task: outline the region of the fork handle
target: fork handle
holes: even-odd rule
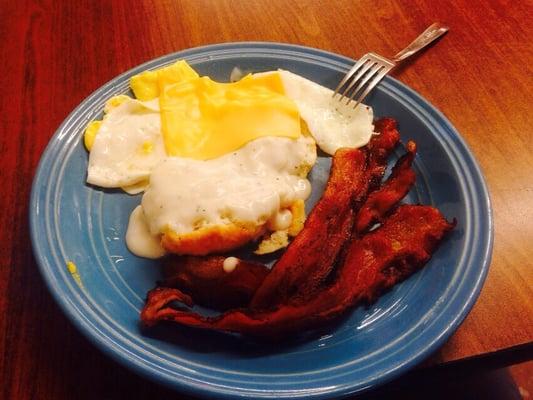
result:
[[[411,43],[405,48],[396,54],[393,59],[395,63],[399,62],[409,57],[423,48],[446,33],[449,29],[449,28],[439,23],[435,23],[430,26],[422,33]]]

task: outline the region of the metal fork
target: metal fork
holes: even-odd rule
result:
[[[387,73],[390,71],[400,62],[414,54],[447,32],[449,28],[439,23],[435,23],[430,26],[410,44],[394,56],[392,60],[371,52],[364,55],[359,60],[344,77],[334,91],[333,97],[340,95],[339,101],[346,100],[347,105],[356,98],[354,108],[356,108]],[[344,86],[345,88],[340,94],[340,91]]]

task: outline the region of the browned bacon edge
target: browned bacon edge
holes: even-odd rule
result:
[[[227,273],[223,267],[225,256],[210,256],[206,257],[188,256],[169,256],[163,262],[163,273],[166,279],[158,284],[159,286],[176,288],[190,295],[197,304],[219,310],[225,310],[242,306],[248,304],[256,291],[271,270],[263,264],[240,260],[233,271]]]
[[[402,205],[398,208],[379,228],[352,242],[343,263],[337,271],[337,276],[332,285],[325,287],[309,302],[294,304],[290,302],[270,311],[256,311],[248,309],[241,309],[229,311],[216,317],[205,317],[192,312],[179,311],[168,305],[173,301],[183,302],[183,294],[177,289],[157,288],[149,292],[146,306],[143,310],[141,316],[143,323],[149,326],[161,321],[171,321],[184,325],[198,328],[231,332],[260,337],[275,337],[316,327],[339,317],[352,307],[363,301],[367,302],[372,300],[382,292],[404,279],[423,266],[430,258],[433,252],[446,233],[455,225],[447,222],[437,209],[427,206]]]
[[[330,176],[324,194],[309,215],[302,230],[290,244],[257,290],[250,304],[250,308],[264,309],[283,303],[299,293],[308,293],[327,275],[343,244],[350,236],[353,223],[353,205],[357,197],[362,195],[364,174],[366,161],[365,153],[356,149],[339,149],[333,158]]]
[[[355,226],[355,233],[360,234],[371,228],[376,223],[382,222],[384,217],[404,198],[415,183],[416,176],[411,167],[416,154],[416,144],[410,140],[406,145],[407,151],[397,162],[393,168],[391,174],[379,189],[371,192],[357,214]]]
[[[257,308],[267,308],[283,302],[288,298],[296,296],[304,299],[311,295],[330,272],[341,247],[348,238],[353,224],[355,211],[368,190],[373,190],[379,183],[385,170],[388,156],[399,141],[399,134],[394,120],[386,118],[376,121],[376,130],[380,135],[374,135],[364,151],[367,160],[363,160],[361,152],[357,150],[341,150],[333,159],[333,166],[324,194],[309,216],[303,231],[291,244],[274,267],[268,278],[263,282],[266,276],[266,267],[254,267],[252,273],[244,276],[243,267],[228,274],[222,271],[223,257],[219,256],[191,257],[169,257],[165,263],[164,271],[167,279],[159,285],[181,289],[190,295],[198,304],[211,306],[221,310],[232,307],[247,305],[255,292],[251,306]],[[223,288],[215,292],[211,288]]]

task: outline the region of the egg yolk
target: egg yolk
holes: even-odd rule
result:
[[[91,151],[95,138],[102,124],[103,120],[92,120],[87,126],[84,133],[84,144],[87,150]],[[118,95],[114,96],[107,100],[104,109],[104,114],[109,113],[113,109],[119,106],[126,101],[132,99],[128,96],[124,95]]]
[[[100,120],[95,120],[90,122],[87,126],[85,130],[84,137],[84,144],[87,150],[90,151],[92,147],[97,133],[100,128],[102,121]]]
[[[117,95],[112,97],[106,101],[104,109],[104,113],[108,113],[113,109],[119,106],[128,100],[132,100],[130,99],[132,98],[126,95]]]

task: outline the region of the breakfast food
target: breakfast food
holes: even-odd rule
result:
[[[238,150],[218,158],[204,161],[173,157],[165,158],[150,174],[150,184],[143,197],[141,205],[144,222],[131,218],[127,235],[128,246],[136,254],[148,254],[144,244],[151,243],[153,232],[162,233],[161,246],[174,253],[199,255],[230,250],[259,237],[270,227],[275,231],[289,228],[292,223],[291,207],[299,200],[304,201],[310,194],[310,183],[305,177],[317,158],[313,140],[305,136],[295,139],[265,137],[250,142]],[[146,222],[148,229],[144,231],[135,227]],[[136,228],[136,235],[130,232]]]
[[[285,292],[291,288],[301,288],[299,285],[309,274],[321,266],[327,270],[332,266],[343,243],[350,236],[352,207],[358,193],[357,185],[364,170],[365,157],[361,152],[341,149],[333,160],[330,176],[323,195],[308,217],[305,227],[289,246],[267,275],[261,277],[261,282],[254,287],[254,291],[250,297],[251,306],[262,308],[262,298],[267,297],[267,307],[275,301],[284,301],[289,295]],[[189,293],[196,303],[205,304],[202,296],[197,296],[196,287],[184,287],[179,277],[184,269],[189,269],[190,261],[182,268],[183,260],[179,259],[169,266],[167,270],[174,268],[176,272],[163,284],[177,287]],[[198,264],[207,268],[219,264],[220,271],[221,261],[217,259],[217,255],[196,260]],[[233,279],[233,272],[222,277],[229,276]],[[248,306],[249,302],[238,305]]]
[[[160,284],[164,287],[173,287],[178,288],[184,292],[190,293],[195,303],[217,310],[225,310],[247,305],[251,300],[254,294],[271,270],[262,264],[219,255],[212,255],[203,257],[191,256],[171,256],[163,259],[163,273],[166,278]]]
[[[382,174],[383,165],[376,161],[387,154],[386,148],[338,150],[333,158],[336,165],[342,164],[346,160],[358,160],[362,155],[367,162],[362,175],[368,172],[366,179],[357,179],[356,191],[371,192],[360,197],[365,200],[361,205],[352,207],[354,217],[350,228],[334,258],[329,258],[324,265],[321,252],[300,253],[300,257],[310,259],[304,271],[299,264],[285,264],[278,262],[260,284],[248,306],[230,310],[216,317],[206,317],[191,311],[172,308],[171,303],[177,301],[189,306],[194,304],[192,297],[176,288],[159,287],[149,292],[146,304],[141,314],[142,321],[149,326],[162,321],[170,321],[192,327],[238,333],[272,339],[314,328],[337,319],[357,304],[371,302],[381,293],[412,274],[426,263],[446,233],[453,229],[455,222],[449,223],[434,207],[415,205],[395,206],[414,182],[410,169],[417,146],[410,141],[407,154],[399,160],[390,177],[379,188],[373,179]],[[327,218],[315,223],[309,218],[300,236],[306,238],[300,245],[302,249],[323,250],[310,233],[323,228],[328,222]],[[326,194],[316,206],[336,209],[337,203],[324,201]],[[330,185],[340,178],[334,167],[330,177]],[[379,227],[368,232],[371,222],[382,220]],[[276,276],[277,285],[268,285],[269,276]],[[384,144],[390,141],[384,136]],[[262,301],[256,301],[258,293]],[[389,119],[385,124],[393,123]]]
[[[192,299],[175,288],[157,288],[149,292],[146,305],[140,316],[145,324],[152,325],[160,321],[173,321],[185,326],[245,334],[257,337],[276,339],[283,335],[292,334],[318,327],[337,319],[357,304],[371,302],[381,293],[409,276],[428,261],[436,246],[453,225],[447,222],[437,210],[431,207],[405,205],[399,207],[384,223],[380,228],[351,243],[347,250],[347,254],[335,275],[334,283],[328,286],[324,285],[305,301],[295,301],[270,309],[234,309],[215,317],[206,317],[193,312],[174,309],[168,305],[176,300],[192,307]]]
[[[145,192],[140,206],[132,212],[126,238],[128,247],[134,254],[149,258],[160,258],[168,252],[185,255],[203,255],[231,250],[253,241],[259,242],[256,252],[263,255],[287,246],[291,237],[295,237],[302,228],[305,219],[304,202],[310,194],[310,184],[306,177],[316,160],[316,142],[323,151],[332,154],[340,147],[357,147],[366,144],[373,135],[372,110],[368,107],[351,108],[340,104],[331,98],[332,91],[289,71],[274,71],[245,76],[237,82],[228,84],[215,82],[208,77],[200,77],[184,60],[155,71],[147,71],[131,78],[131,87],[137,99],[123,95],[112,98],[106,103],[104,120],[90,122],[85,134],[85,145],[90,152],[87,183],[106,188],[122,188],[130,194]]]
[[[142,257],[163,259],[165,280],[149,293],[141,315],[142,322],[147,326],[167,321],[198,328],[273,338],[313,328],[337,319],[357,304],[373,301],[380,293],[406,278],[426,263],[441,240],[454,227],[434,207],[415,205],[398,205],[416,181],[412,165],[417,150],[414,142],[406,142],[406,151],[383,182],[388,158],[400,141],[395,121],[389,118],[373,121],[372,108],[362,105],[355,108],[332,99],[332,91],[296,74],[281,70],[247,75],[235,83],[220,83],[199,75],[184,60],[157,70],[144,72],[131,78],[131,87],[136,99],[123,95],[112,98],[106,103],[103,120],[89,123],[84,136],[85,147],[90,151],[87,183],[106,188],[121,188],[131,194],[144,192],[141,203],[132,211],[125,240],[131,252]],[[305,220],[305,202],[312,190],[307,176],[317,159],[317,147],[333,156],[330,174],[324,193]],[[271,268],[261,263],[236,258],[232,251],[251,242],[258,243],[255,254],[266,254],[287,247]],[[216,317],[208,317],[175,306],[176,301],[190,307],[197,304],[224,311]]]
[[[254,275],[254,279],[247,279],[240,286],[241,292],[246,285],[247,295],[251,301],[237,302],[236,298],[245,299],[237,293],[233,296],[230,290],[224,290],[224,297],[234,299],[235,307],[268,308],[313,291],[331,271],[338,256],[339,250],[352,235],[362,235],[376,223],[381,223],[390,211],[402,200],[415,182],[415,174],[411,167],[416,151],[416,145],[412,142],[407,143],[407,153],[398,160],[387,180],[378,188],[370,182],[379,182],[383,174],[387,157],[400,138],[393,120],[383,119],[376,123],[380,134],[373,137],[368,146],[367,158],[370,162],[362,169],[366,172],[361,176],[356,164],[354,158],[360,161],[361,153],[341,150],[335,158],[324,194],[309,216],[305,230],[289,247],[274,266],[268,277],[263,273]],[[217,291],[198,295],[198,291],[207,286],[221,285],[225,286],[234,279],[237,285],[241,278],[236,274],[222,274],[224,257],[219,256],[207,257],[168,257],[164,264],[165,281],[160,284],[164,287],[174,287],[188,293],[194,302],[201,305],[220,304],[224,302]],[[331,223],[339,221],[329,213],[334,211],[344,219],[341,224]],[[366,191],[370,192],[363,202],[359,201],[366,196],[360,196],[357,203],[353,201],[361,194]],[[195,285],[186,284],[191,280],[195,281]],[[197,269],[202,271],[202,274],[194,273]],[[340,196],[332,196],[338,191]],[[322,237],[327,230],[327,238]],[[263,271],[268,271],[267,267],[263,266]]]
[[[370,187],[371,183],[380,181],[385,170],[387,158],[399,140],[399,134],[391,120],[390,123],[381,122],[377,124],[380,134],[372,138],[367,149],[362,150],[346,149],[339,149],[334,156],[327,187],[321,199],[310,214],[305,227],[286,250],[255,294],[250,305],[254,308],[266,308],[278,303],[282,303],[303,293],[313,292],[329,275],[344,244],[350,237],[353,223]]]
[[[252,78],[268,76],[274,74],[280,74],[286,96],[295,102],[302,119],[306,123],[306,127],[316,141],[320,149],[329,155],[333,155],[339,148],[358,148],[367,144],[371,138],[374,131],[373,126],[373,111],[371,107],[365,105],[355,108],[350,104],[333,97],[333,91],[310,80],[288,71],[280,70],[275,72],[269,72],[252,75]]]
[[[105,118],[96,124],[89,125],[85,138],[85,145],[90,151],[87,182],[94,185],[105,188],[130,187],[147,181],[152,170],[165,156],[164,144],[161,135],[159,105],[155,101],[143,102],[124,96],[120,101],[114,98],[106,104]]]

